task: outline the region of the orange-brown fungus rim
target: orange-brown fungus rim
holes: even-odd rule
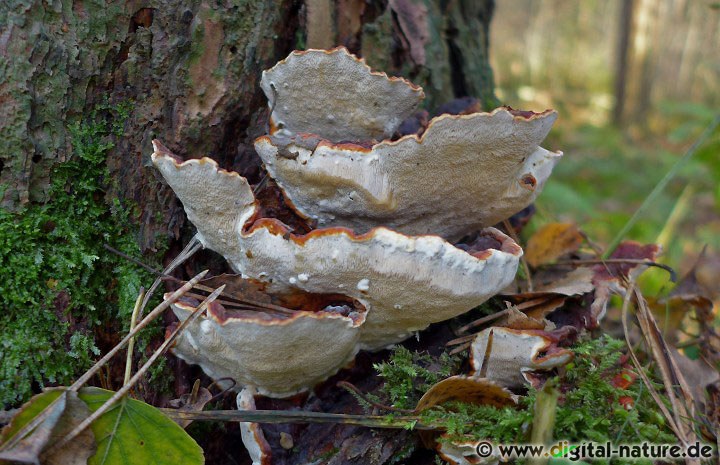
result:
[[[449,119],[457,120],[481,118],[490,118],[500,113],[505,112],[512,116],[513,121],[524,122],[530,122],[548,117],[557,114],[557,110],[549,109],[539,113],[533,112],[532,116],[528,117],[515,115],[504,107],[499,107],[490,112],[480,112],[462,115],[443,114],[432,118],[421,135],[413,134],[408,134],[403,136],[396,140],[386,139],[372,145],[369,149],[358,144],[344,142],[342,143],[335,143],[330,140],[315,135],[322,140],[318,143],[317,147],[323,146],[332,149],[343,151],[351,151],[364,154],[369,153],[382,146],[393,146],[398,145],[406,140],[414,139],[419,144],[423,144],[433,125],[442,120]],[[272,147],[277,147],[270,137],[275,133],[271,131],[271,134],[258,137],[254,142],[267,141]]]
[[[291,52],[287,57],[279,61],[272,67],[262,73],[271,72],[280,66],[285,65],[290,58],[294,56],[302,56],[311,53],[316,53],[321,52],[327,55],[331,55],[343,52],[365,67],[371,75],[382,77],[392,82],[400,82],[405,84],[414,91],[420,91],[420,100],[425,99],[424,89],[421,87],[402,77],[392,76],[388,76],[385,72],[373,70],[366,62],[364,58],[360,58],[353,54],[345,46],[338,46],[331,49],[309,49],[300,51],[296,50]]]
[[[501,247],[499,250],[508,254],[518,256],[523,252],[522,248],[509,236],[494,228],[486,228],[480,231],[480,234],[486,236],[490,236],[501,243]],[[481,253],[499,249],[486,249],[475,253]]]
[[[385,227],[375,227],[365,233],[357,234],[351,229],[343,227],[332,227],[315,229],[305,234],[299,235],[293,234],[290,228],[279,220],[274,218],[255,218],[254,213],[242,227],[241,235],[248,236],[263,228],[267,229],[271,234],[285,236],[299,246],[304,246],[307,241],[324,236],[345,234],[352,242],[370,242],[379,231],[387,231],[409,239],[417,239],[425,237],[432,238],[439,238],[446,242],[441,236],[429,234],[410,236]],[[474,259],[483,261],[497,252],[518,256],[522,254],[522,248],[508,236],[496,230],[486,228],[482,233],[491,235],[502,244],[500,249],[488,249],[476,252],[476,255],[470,254],[463,250],[458,248],[447,242],[452,247]],[[222,169],[215,160],[205,157],[198,159],[190,159],[180,162],[171,152],[163,153],[155,152],[152,157],[165,156],[169,158],[178,169],[195,164],[210,164],[223,176],[236,177],[247,182],[245,178],[235,172]],[[253,200],[253,207],[257,212],[258,208],[257,201]]]
[[[550,360],[558,358],[563,355],[570,355],[570,361],[574,357],[574,353],[569,349],[558,346],[559,338],[550,332],[538,329],[526,329],[524,330],[505,327],[498,327],[494,329],[499,329],[521,336],[531,336],[543,338],[544,345],[537,350],[535,354],[532,354],[532,361],[536,363],[541,363]],[[474,359],[473,350],[469,350],[469,359],[470,367],[474,366]],[[545,356],[539,358],[536,354],[542,352],[546,352]]]

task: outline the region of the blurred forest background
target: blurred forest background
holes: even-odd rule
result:
[[[495,75],[496,93],[501,102],[517,108],[539,110],[555,107],[561,115],[544,146],[566,153],[538,201],[539,221],[532,222],[533,230],[547,221],[574,221],[594,240],[607,245],[653,188],[720,110],[720,3],[701,0],[591,0],[576,2],[557,0],[515,0],[498,2],[491,26],[491,63]],[[720,130],[716,132],[677,176],[627,238],[645,242],[661,242],[665,250],[665,262],[683,272],[688,270],[707,243],[709,252],[704,271],[710,280],[720,272],[717,256],[720,249]],[[667,283],[667,276],[658,271],[647,274],[657,278],[646,284],[653,293]]]

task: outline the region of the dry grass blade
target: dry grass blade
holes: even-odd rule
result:
[[[687,161],[691,159],[702,145],[713,135],[717,127],[720,126],[720,114],[717,114],[700,136],[692,145],[681,158],[676,161],[675,163],[665,175],[655,186],[625,225],[612,241],[603,254],[601,258],[608,258],[622,241],[627,234],[663,191],[667,185],[681,169]]]
[[[207,269],[193,278],[179,289],[171,294],[168,299],[164,301],[156,307],[143,319],[138,324],[128,335],[114,347],[89,370],[76,381],[69,389],[76,390],[86,383],[92,376],[120,350],[128,344],[130,339],[150,323],[173,303],[174,303],[187,292],[208,273]]]
[[[132,367],[132,360],[134,349],[135,338],[131,338],[128,344],[124,381],[126,385],[130,379]],[[145,293],[144,288],[141,288],[132,313],[129,331],[132,332],[136,325],[137,319]]]
[[[139,317],[142,317],[143,312],[152,296],[162,282],[162,277],[167,276],[180,265],[202,248],[202,246],[196,234],[187,245],[163,271],[153,283],[147,292],[139,311]]]
[[[61,448],[76,437],[90,425],[94,421],[110,409],[116,403],[123,398],[148,370],[157,359],[166,351],[188,324],[200,316],[210,303],[211,303],[224,291],[224,285],[216,290],[201,303],[188,318],[185,319],[128,382],[100,407],[78,425],[61,440],[52,446],[48,451],[48,453],[55,449]]]
[[[690,389],[671,354],[654,317],[640,291],[635,287],[633,292],[638,306],[637,318],[644,337],[660,370],[668,397],[671,403],[676,423],[680,427],[684,427],[682,440],[686,443],[695,442],[697,438],[693,430],[694,406],[693,397]],[[676,392],[680,391],[680,397]]]
[[[286,315],[291,316],[297,313],[299,311],[286,308],[278,305],[260,302],[247,299],[240,299],[234,296],[223,294],[223,297],[230,300],[218,299],[217,302],[227,306],[242,307],[243,310],[268,311],[272,311]],[[213,289],[198,283],[194,288],[202,291],[211,292]],[[201,298],[205,298],[205,296],[193,293],[188,293],[188,297]]]
[[[118,352],[127,345],[132,338],[173,303],[175,302],[187,292],[208,273],[207,269],[193,278],[186,284],[176,291],[166,300],[156,307],[131,331],[115,346],[68,388],[69,391],[76,391],[86,383]],[[29,422],[8,441],[3,446],[3,448],[9,448],[13,447],[23,438],[32,431],[47,418],[53,407],[57,404],[58,399],[49,404],[46,408]]]
[[[622,310],[622,323],[624,334],[630,357],[636,369],[638,374],[645,384],[658,407],[665,417],[669,426],[680,440],[682,436],[682,433],[673,417],[665,405],[650,379],[649,379],[634,350],[630,338],[628,320],[629,306],[634,293],[635,283],[631,282],[628,287],[624,300]]]

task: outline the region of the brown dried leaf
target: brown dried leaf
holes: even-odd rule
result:
[[[686,380],[688,385],[692,391],[695,402],[698,407],[702,407],[706,402],[706,394],[708,386],[720,381],[720,373],[708,363],[702,359],[694,360],[690,359],[673,347],[669,347],[670,354],[678,369],[682,374]]]
[[[594,288],[592,281],[594,274],[592,270],[585,267],[581,267],[569,272],[567,275],[544,286],[539,287],[532,293],[525,293],[531,296],[538,296],[548,294],[557,294],[567,296],[581,295],[591,292]]]
[[[592,268],[594,272],[593,283],[595,287],[595,293],[594,300],[591,306],[591,315],[597,323],[602,319],[607,309],[607,305],[612,294],[625,295],[624,283],[632,274],[643,271],[647,266],[637,263],[607,263],[596,265]],[[626,259],[655,261],[661,250],[659,245],[653,244],[643,245],[633,241],[627,241],[620,244],[609,258],[614,259]]]
[[[538,318],[527,315],[516,308],[510,307],[507,314],[502,318],[497,321],[495,325],[519,330],[532,329],[545,330],[547,322],[544,319],[544,315],[542,315]]]
[[[419,400],[415,410],[419,412],[437,405],[452,401],[483,405],[491,405],[495,407],[501,407],[515,405],[514,397],[510,392],[490,380],[462,375],[457,375],[445,379],[432,386]]]
[[[540,265],[552,262],[561,256],[578,250],[584,239],[577,225],[570,223],[550,223],[539,229],[530,239],[527,244],[525,255],[526,259],[531,266],[536,267]]]
[[[516,397],[507,390],[487,379],[461,375],[457,375],[445,379],[432,386],[422,397],[418,402],[415,411],[420,412],[434,406],[443,404],[447,402],[454,401],[480,405],[490,405],[497,408],[516,405]],[[425,446],[431,449],[435,447],[437,434],[421,431],[420,436]]]
[[[681,441],[688,442],[696,440],[695,432],[693,423],[696,411],[691,390],[682,372],[674,359],[653,315],[639,291],[631,283],[631,288],[635,295],[637,303],[637,319],[643,336],[665,385],[665,392],[670,402],[678,429],[676,433]]]
[[[90,429],[86,430],[65,446],[47,456],[43,456],[43,452],[66,435],[91,414],[86,404],[78,398],[77,393],[60,388],[48,390],[34,397],[23,406],[10,423],[2,432],[2,445],[0,452],[0,459],[20,463],[51,465],[86,465],[89,457],[95,453],[96,447],[94,436]],[[45,419],[26,436],[11,447],[4,447],[24,426],[41,414],[47,415]],[[51,409],[43,413],[49,405]],[[61,398],[52,405],[53,400]]]
[[[178,399],[174,399],[169,402],[171,408],[176,408],[180,411],[189,412],[195,412],[202,411],[204,407],[213,397],[209,390],[199,385],[199,380],[196,380],[192,392],[184,394]],[[172,419],[184,429],[188,427],[193,421],[177,418]]]
[[[546,316],[547,316],[556,310],[564,306],[567,297],[561,296],[557,296],[559,297],[549,298],[541,304],[531,308],[526,311],[526,315],[530,318],[538,320],[544,320]],[[546,325],[547,327],[547,320]]]

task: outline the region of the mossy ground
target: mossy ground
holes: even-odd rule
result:
[[[612,380],[623,373],[621,358],[627,349],[625,343],[607,336],[579,343],[573,349],[576,358],[554,381],[561,393],[552,437],[558,440],[567,440],[574,444],[584,441],[623,443],[630,444],[645,441],[653,443],[675,443],[676,439],[669,428],[648,390],[638,378],[626,389],[616,387]],[[518,407],[498,409],[490,406],[481,406],[454,402],[427,410],[421,414],[421,421],[426,424],[438,424],[445,428],[450,438],[462,439],[470,437],[476,440],[485,439],[498,443],[528,443],[538,393],[531,389],[522,399]],[[383,401],[400,408],[414,408],[421,395],[435,382],[457,372],[459,366],[457,358],[446,356],[433,360],[430,356],[413,353],[401,347],[394,352],[389,361],[375,366],[385,382],[380,392],[374,396],[374,400]],[[633,408],[628,410],[621,405],[620,398],[632,398]]]
[[[3,309],[0,321],[0,403],[8,407],[27,400],[31,394],[46,385],[68,383],[90,365],[99,352],[99,335],[116,333],[126,326],[141,285],[152,283],[152,276],[135,265],[105,250],[102,244],[107,244],[130,255],[138,256],[140,252],[132,233],[130,206],[116,201],[111,205],[106,204],[104,191],[110,181],[105,161],[114,139],[121,136],[130,108],[128,104],[110,105],[106,103],[97,107],[86,119],[71,126],[74,153],[70,160],[58,165],[53,174],[49,202],[41,205],[31,205],[16,213],[0,210],[0,266],[6,273],[0,284],[0,305]]]

